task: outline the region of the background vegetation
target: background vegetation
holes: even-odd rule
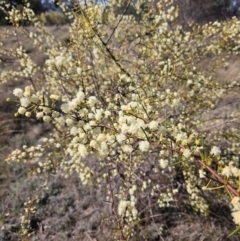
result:
[[[223,20],[231,17],[240,15],[240,2],[237,0],[213,0],[207,1],[183,0],[179,0],[175,2],[181,9],[181,13],[180,13],[182,24],[187,22],[193,20],[200,23],[218,20]],[[64,3],[69,6],[74,6],[70,5],[68,1],[50,1],[34,0],[30,1],[30,5],[33,10],[37,15],[41,14],[40,19],[44,19],[43,22],[45,24],[46,19],[49,19],[48,25],[57,24],[62,23],[63,19],[68,23],[67,19],[60,13],[61,9],[58,4],[60,3]],[[130,6],[126,11],[125,15],[133,15],[135,18],[140,19],[142,13],[147,11],[148,5],[152,5],[145,1],[141,7],[141,12],[137,13],[134,7]],[[127,1],[120,1],[114,8],[115,15],[122,14],[127,4]],[[15,6],[20,9],[21,9],[24,3],[24,0],[14,1],[8,0],[4,0],[5,3]],[[3,11],[0,11],[0,25],[4,25],[10,23],[4,19],[6,16]],[[103,0],[101,4],[108,5],[108,3]],[[45,12],[50,12],[45,14],[49,17],[43,17]],[[56,19],[56,22],[52,19]],[[157,3],[157,1],[154,2]]]

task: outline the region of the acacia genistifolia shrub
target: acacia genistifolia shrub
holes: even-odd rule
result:
[[[188,32],[184,31],[177,21],[179,9],[173,7],[173,1],[166,0],[159,3],[136,20],[133,16],[123,14],[129,6],[136,8],[136,13],[141,11],[141,0],[135,6],[129,0],[122,14],[116,16],[112,7],[119,4],[111,0],[107,6],[87,2],[83,5],[78,5],[72,10],[68,10],[66,5],[62,5],[63,11],[72,21],[69,31],[70,35],[69,42],[65,44],[47,33],[26,3],[21,13],[15,8],[8,12],[8,19],[17,29],[1,31],[4,36],[15,35],[21,30],[47,57],[44,67],[37,66],[22,46],[12,49],[0,48],[1,55],[8,56],[19,61],[19,68],[13,71],[2,71],[0,75],[1,83],[16,79],[26,79],[26,89],[16,88],[12,91],[15,97],[7,100],[17,102],[16,116],[24,116],[38,119],[53,125],[52,131],[35,146],[26,146],[14,151],[5,159],[9,162],[27,162],[33,159],[38,160],[34,175],[43,175],[59,170],[66,178],[77,172],[83,185],[98,185],[106,188],[105,199],[112,204],[114,240],[130,240],[137,236],[139,241],[144,238],[139,236],[138,229],[145,212],[152,212],[151,204],[155,202],[161,208],[183,204],[204,215],[208,214],[208,201],[204,193],[209,192],[217,192],[230,203],[235,224],[240,226],[240,208],[239,187],[240,170],[237,166],[235,153],[239,152],[239,132],[236,126],[240,112],[232,110],[226,113],[217,112],[217,105],[227,92],[233,93],[239,86],[238,81],[219,82],[214,75],[216,69],[227,64],[228,55],[239,55],[240,45],[239,21],[235,18],[222,22],[211,22],[202,26],[191,24]],[[39,197],[35,196],[25,202],[25,212],[22,218],[22,236],[27,240],[30,214],[35,211]],[[232,154],[228,157],[222,155],[220,147],[223,143]],[[34,28],[21,27],[21,20],[29,20]],[[202,69],[201,62],[207,58],[212,59],[206,69]],[[87,160],[91,154],[99,158],[94,165]],[[112,182],[115,177],[122,179],[116,190]],[[103,11],[105,13],[103,25],[102,20]],[[157,227],[159,235],[162,227]],[[188,197],[182,195],[188,192]]]

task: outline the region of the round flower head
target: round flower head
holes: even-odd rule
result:
[[[26,109],[24,107],[20,107],[18,110],[18,113],[23,115],[24,114],[26,113]]]
[[[20,100],[21,106],[26,107],[30,106],[31,102],[29,99],[30,98],[24,97],[20,98]]]
[[[239,210],[232,213],[232,214],[235,224],[240,225],[240,211]]]
[[[158,122],[156,121],[151,121],[148,125],[148,127],[152,130],[157,130],[158,126]]]
[[[17,88],[13,90],[13,95],[20,98],[21,97],[23,96],[23,90],[19,88]]]
[[[51,121],[51,117],[46,115],[43,117],[43,121],[47,123],[49,123]]]
[[[150,145],[148,141],[143,141],[139,142],[139,149],[143,152],[147,152],[149,149]]]
[[[169,163],[170,162],[166,159],[160,159],[159,163],[161,168],[165,169],[168,165]]]
[[[219,156],[221,153],[221,151],[219,147],[215,146],[213,146],[210,153],[211,154],[214,156]]]

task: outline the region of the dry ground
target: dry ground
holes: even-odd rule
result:
[[[49,190],[39,191],[40,201],[36,212],[31,218],[32,235],[30,240],[34,241],[38,240],[71,241],[104,241],[111,240],[113,230],[111,224],[113,224],[113,220],[108,220],[106,215],[111,214],[111,206],[106,202],[101,190],[94,186],[90,188],[82,186],[77,176],[73,176],[66,180],[59,174],[49,176]],[[33,195],[44,180],[39,177],[28,177],[27,174],[31,165],[13,164],[9,165],[4,162],[4,157],[12,150],[20,147],[24,144],[34,144],[33,140],[37,140],[51,127],[42,123],[31,119],[27,121],[23,118],[14,118],[13,114],[16,108],[14,103],[6,103],[5,99],[11,96],[12,91],[15,86],[19,87],[25,84],[21,81],[17,83],[13,82],[5,84],[0,87],[0,131],[1,135],[0,140],[1,153],[0,166],[0,241],[14,241],[21,240],[19,233],[20,231],[20,218],[23,211],[23,205],[26,200]],[[188,208],[164,208],[166,209],[155,208],[156,217],[150,219],[150,213],[148,218],[141,223],[139,230],[141,237],[145,236],[144,240],[155,241],[159,240],[172,241],[193,241],[197,240],[202,241],[221,241],[226,240],[226,235],[235,228],[230,215],[230,210],[223,200],[219,199],[214,192],[213,196],[208,194],[207,198],[211,204],[210,213],[210,217],[203,217],[198,215]],[[240,70],[239,66],[240,62],[239,58],[233,57],[230,61],[230,65],[228,69],[220,69],[217,74],[219,78],[223,81],[236,78],[240,74]],[[28,49],[32,58],[40,65],[44,62],[44,56],[36,55],[36,49],[22,36],[21,41]],[[67,37],[66,31],[67,27],[65,26],[58,28],[49,26],[48,31],[57,37],[63,39]],[[163,234],[159,236],[155,227],[156,224],[163,227]],[[14,41],[2,40],[6,46],[18,44]],[[240,96],[227,96],[234,102]],[[240,236],[231,238],[231,240],[239,240]],[[139,240],[136,236],[132,240]],[[208,65],[207,61],[202,65]]]

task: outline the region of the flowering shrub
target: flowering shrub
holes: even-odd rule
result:
[[[22,13],[13,7],[8,12],[10,22],[16,27],[16,31],[11,32],[7,30],[0,34],[17,36],[18,31],[23,31],[28,37],[47,57],[44,67],[37,66],[21,45],[14,49],[8,50],[1,46],[0,53],[18,60],[19,68],[15,71],[1,71],[0,78],[2,83],[12,80],[25,79],[27,83],[25,89],[15,88],[9,101],[18,101],[15,116],[24,116],[38,119],[52,125],[52,132],[35,146],[25,146],[20,150],[15,150],[5,159],[9,162],[27,162],[37,157],[37,164],[34,175],[59,171],[67,178],[76,171],[83,185],[95,184],[106,187],[106,198],[112,205],[116,228],[115,239],[120,240],[129,240],[138,233],[136,227],[140,225],[143,209],[141,205],[146,197],[157,201],[160,208],[172,206],[182,202],[180,190],[184,189],[188,194],[188,199],[184,198],[184,203],[203,215],[208,215],[208,202],[199,186],[204,190],[224,189],[232,209],[234,222],[239,226],[239,184],[240,171],[237,166],[235,154],[239,152],[238,131],[235,124],[239,118],[239,112],[233,111],[222,116],[218,107],[221,99],[228,93],[233,93],[239,86],[238,82],[219,83],[213,72],[221,66],[227,66],[228,56],[240,54],[239,21],[235,18],[222,22],[211,22],[205,25],[189,25],[190,30],[186,31],[178,23],[178,8],[174,7],[174,1],[161,1],[142,15],[140,20],[124,14],[130,5],[136,9],[136,13],[141,12],[141,0],[135,6],[129,0],[122,15],[115,16],[113,7],[116,2],[110,1],[109,6],[98,5],[91,2],[81,5],[77,4],[73,11],[69,10],[65,4],[61,6],[64,12],[73,21],[69,29],[70,37],[69,43],[62,43],[47,33],[26,3]],[[29,222],[28,218],[38,201],[37,197],[26,202],[25,214],[22,218],[22,235],[26,238],[28,234]],[[201,69],[201,60],[211,57],[211,62],[207,69]],[[229,157],[223,156],[220,146],[224,144],[229,147],[225,150],[234,153]],[[98,156],[98,162],[93,165],[87,161],[90,155]],[[34,28],[21,27],[22,20],[31,22]],[[112,186],[114,177],[122,180],[117,189]],[[1,7],[8,11],[7,6],[2,3]],[[36,77],[40,73],[43,78]],[[177,179],[179,172],[182,177]]]

